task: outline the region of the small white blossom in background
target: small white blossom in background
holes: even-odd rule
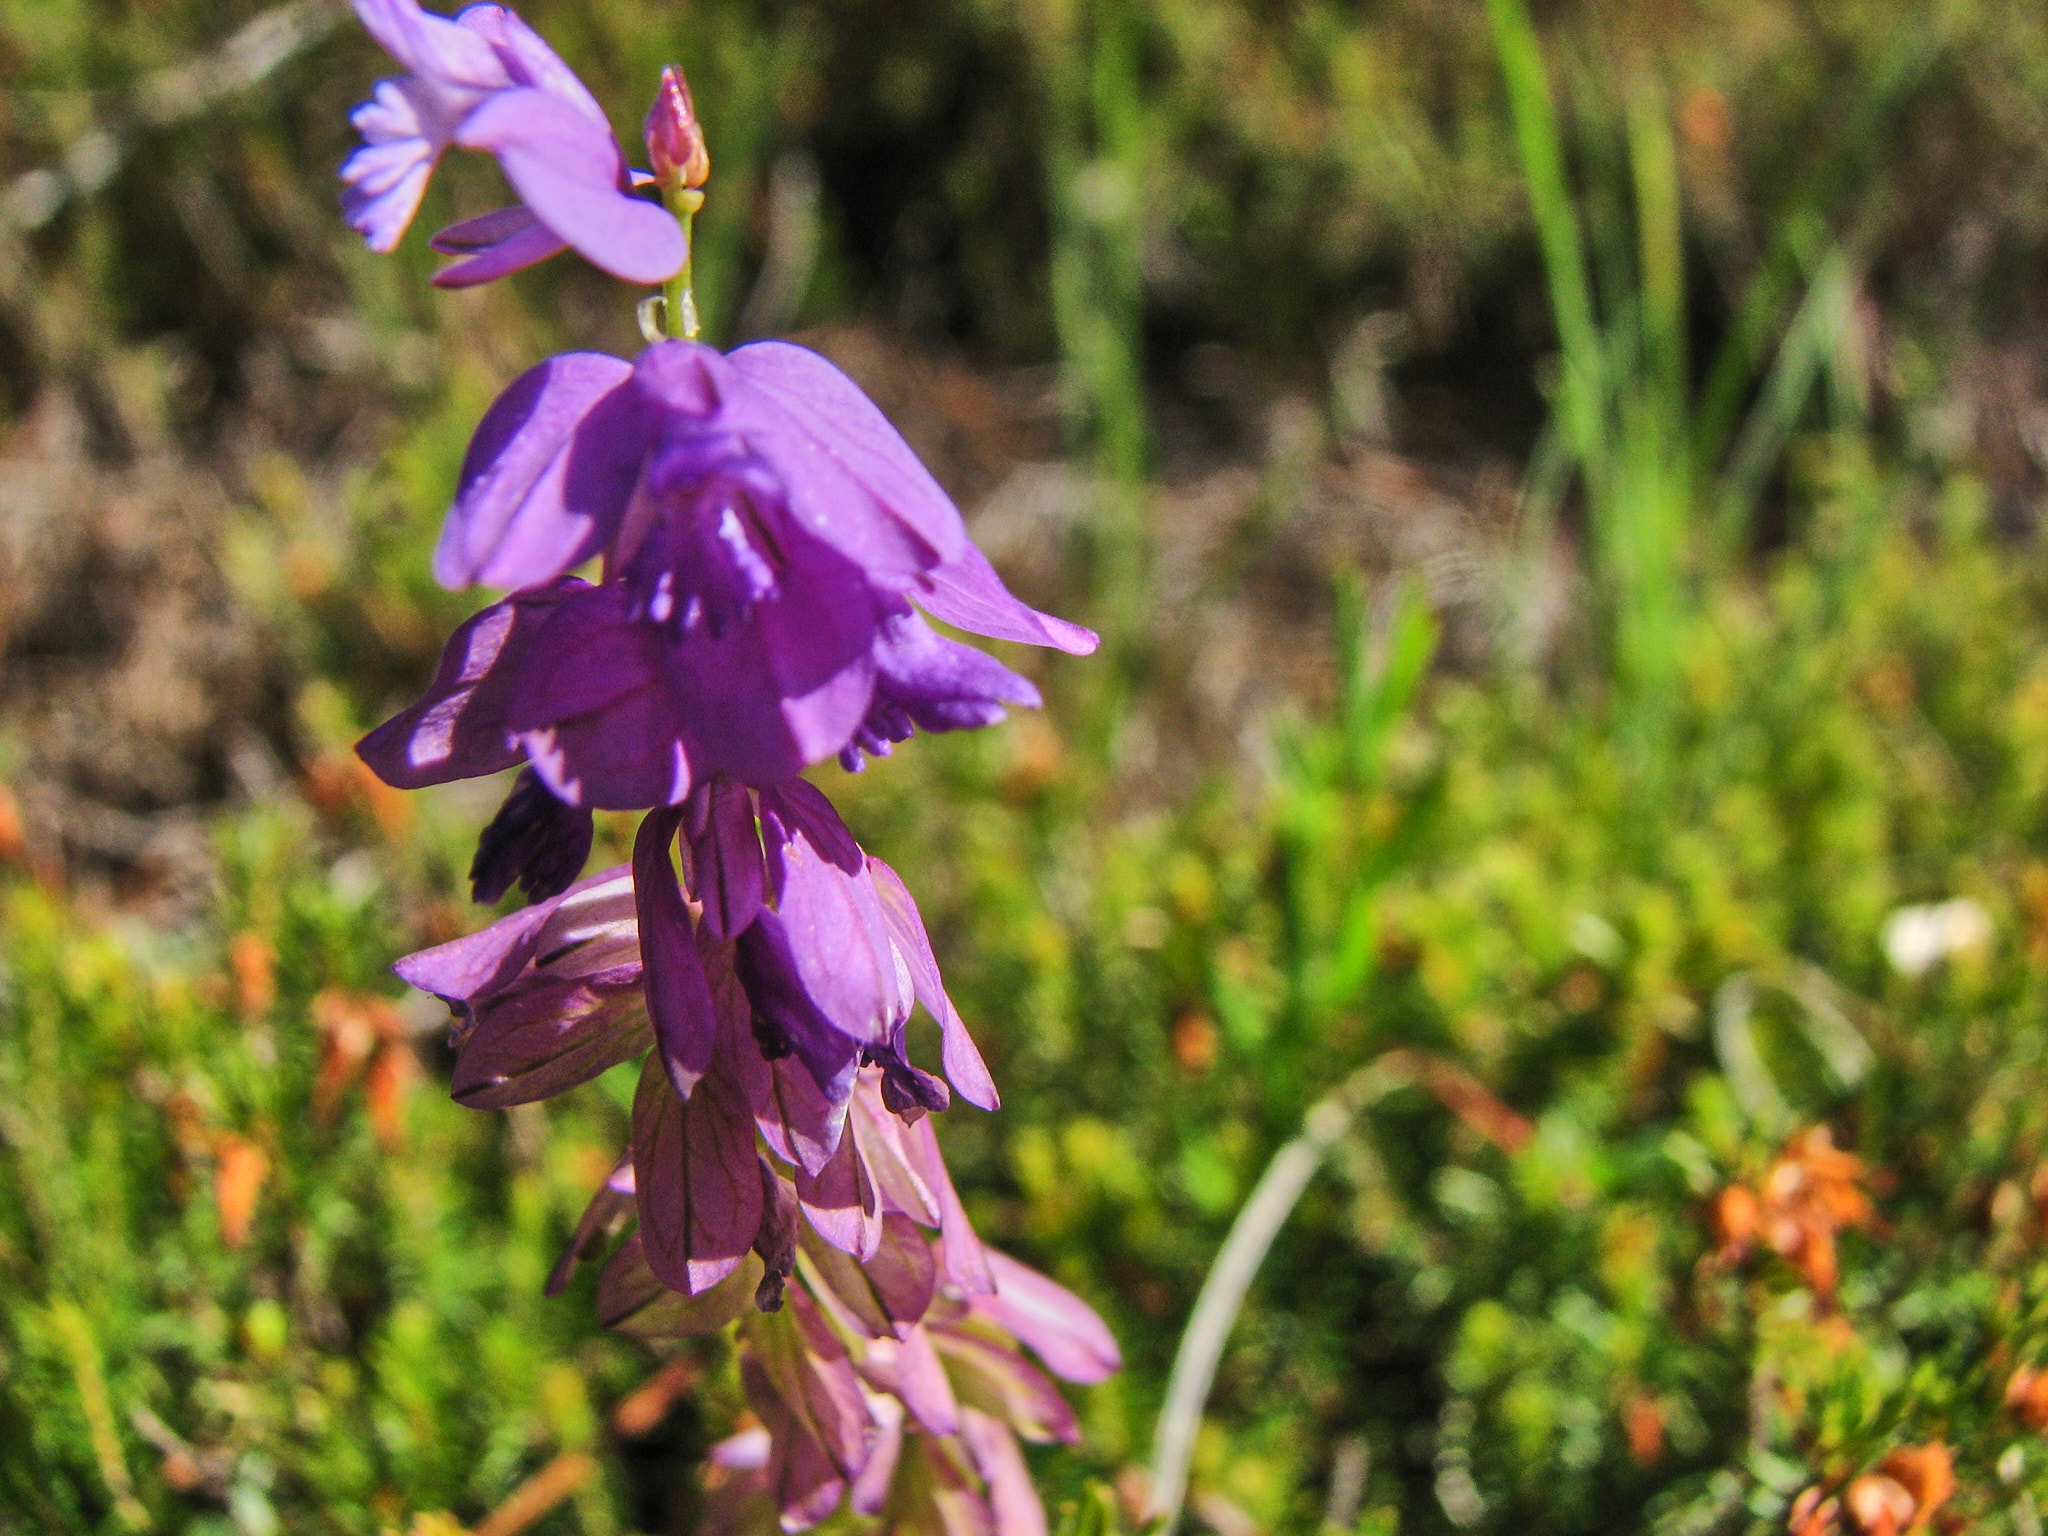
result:
[[[1939,903],[1903,907],[1894,911],[1885,922],[1882,935],[1883,948],[1892,967],[1901,974],[1914,977],[1922,975],[1940,961],[1961,952],[1986,948],[1992,936],[1992,921],[1982,905],[1966,896]]]

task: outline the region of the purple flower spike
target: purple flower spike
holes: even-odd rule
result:
[[[603,269],[629,281],[655,285],[674,275],[687,254],[682,229],[666,211],[632,194],[633,179],[601,108],[558,56],[517,15],[495,4],[472,5],[451,19],[423,11],[415,0],[356,0],[356,12],[377,42],[410,72],[404,78],[383,81],[351,118],[365,142],[341,168],[348,221],[377,253],[392,251],[412,220],[440,154],[451,144],[494,154],[524,205],[446,230],[437,243],[468,256],[436,280],[447,286],[464,286],[504,274],[570,246]]]

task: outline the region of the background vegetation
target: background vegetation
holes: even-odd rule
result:
[[[954,1111],[941,1131],[982,1231],[1087,1294],[1124,1340],[1129,1369],[1083,1402],[1086,1448],[1035,1463],[1077,1523],[1137,1523],[1167,1368],[1201,1280],[1266,1162],[1333,1090],[1357,1110],[1259,1274],[1197,1438],[1189,1520],[1222,1536],[1257,1532],[2042,1530],[2048,1417],[2048,577],[2041,546],[2048,384],[2036,327],[2048,241],[2048,34],[2031,6],[1945,0],[1914,15],[1848,0],[1662,5],[1207,0],[539,1],[525,8],[629,129],[662,62],[687,65],[715,156],[698,266],[713,335],[801,334],[859,375],[937,467],[1020,590],[1109,634],[1098,661],[1031,658],[1051,708],[972,738],[920,740],[832,794],[920,894],[953,985],[1005,1092],[1000,1115]],[[400,992],[389,959],[479,923],[460,880],[495,787],[393,796],[354,766],[348,744],[418,685],[466,598],[432,588],[426,561],[470,426],[497,386],[548,348],[635,346],[628,293],[568,260],[460,297],[432,292],[423,239],[380,261],[350,242],[332,201],[348,111],[385,64],[320,0],[0,0],[0,1531],[693,1531],[700,1454],[740,1410],[720,1348],[663,1352],[595,1330],[586,1286],[548,1302],[539,1284],[623,1132],[630,1082],[502,1116],[450,1105],[436,1009]],[[451,163],[422,224],[493,205],[489,167]]]

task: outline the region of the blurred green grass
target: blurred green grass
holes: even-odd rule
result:
[[[1972,355],[2028,312],[2042,239],[2042,37],[2017,7],[1951,3],[1910,36],[1874,7],[1555,8],[1526,34],[1513,7],[1386,5],[1075,4],[657,8],[616,1],[528,8],[624,122],[669,57],[690,68],[718,167],[700,262],[714,331],[730,340],[774,248],[774,166],[807,154],[823,187],[817,262],[783,325],[853,314],[984,370],[1058,360],[1065,440],[1089,506],[1041,598],[1104,624],[1112,656],[1044,673],[1049,712],[973,738],[921,740],[834,791],[860,835],[906,873],[1006,1097],[1000,1115],[949,1114],[943,1133],[979,1226],[1104,1309],[1130,1368],[1085,1398],[1083,1453],[1038,1460],[1053,1505],[1136,1484],[1181,1323],[1237,1207],[1318,1095],[1392,1049],[1446,1068],[1369,1109],[1281,1235],[1232,1339],[1196,1454],[1194,1517],[1215,1531],[1779,1531],[1802,1488],[1843,1485],[1903,1446],[1953,1448],[1958,1529],[2038,1532],[2048,1444],[2005,1394],[2016,1370],[2048,1360],[2041,1021],[2048,971],[2048,613],[2037,482],[1950,428]],[[43,866],[0,876],[0,1530],[403,1531],[441,1511],[472,1524],[566,1451],[599,1465],[541,1530],[692,1530],[697,1457],[739,1408],[719,1350],[652,1435],[610,1420],[660,1357],[591,1326],[587,1282],[551,1303],[539,1284],[622,1132],[612,1083],[512,1116],[450,1105],[426,1017],[410,1078],[341,1071],[336,1022],[397,1001],[391,956],[474,923],[459,878],[490,793],[389,797],[348,767],[347,743],[418,680],[463,599],[433,589],[425,560],[472,421],[503,378],[549,346],[634,344],[622,296],[564,262],[482,295],[433,296],[420,243],[377,263],[342,239],[327,182],[376,59],[344,28],[250,96],[168,129],[135,128],[122,172],[22,238],[26,282],[0,308],[17,453],[50,396],[75,397],[107,464],[164,452],[212,467],[228,488],[217,559],[293,681],[275,736],[287,783],[214,808],[207,897],[167,928]],[[1170,420],[1193,348],[1225,344],[1339,416],[1324,380],[1352,320],[1395,307],[1416,338],[1394,390],[1449,404],[1400,447],[1529,461],[1515,528],[1494,542],[1484,659],[1431,666],[1439,628],[1415,576],[1323,571],[1321,692],[1246,722],[1247,747],[1149,793],[1131,741],[1169,715],[1177,613],[1156,603],[1159,486],[1192,471]],[[0,4],[9,174],[51,164],[139,78],[220,40],[259,6]],[[1716,1228],[1725,1189],[1770,1187],[1789,1137],[1820,1122],[1863,1161],[1882,1225],[1841,1231],[1839,1285]],[[1886,958],[1885,925],[1901,906],[1974,900],[1987,933],[1916,976]],[[427,219],[488,206],[488,172],[452,164]],[[1551,640],[1524,647],[1544,583],[1565,580],[1568,615]],[[1296,513],[1274,466],[1251,543]]]

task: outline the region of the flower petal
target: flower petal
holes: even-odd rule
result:
[[[600,353],[574,352],[550,358],[523,373],[491,405],[472,438],[434,559],[435,579],[450,590],[477,583],[517,589],[552,580],[587,559],[611,539],[630,499],[646,445],[639,397],[630,387],[630,365]]]
[[[766,1064],[769,1089],[756,1104],[757,1125],[772,1151],[798,1170],[800,1199],[805,1176],[820,1176],[835,1159],[843,1143],[847,1109],[844,1097],[834,1101],[818,1084],[814,1070],[794,1056],[784,1056]],[[846,1075],[849,1079],[858,1066],[858,1050],[847,1046]]]
[[[969,543],[951,562],[923,574],[909,595],[928,615],[961,629],[990,638],[1054,647],[1073,655],[1090,655],[1099,645],[1099,637],[1086,628],[1034,610],[1012,596],[979,548]]]
[[[626,172],[619,148],[609,129],[545,90],[533,87],[495,92],[466,117],[454,135],[456,144],[494,154],[510,183],[539,220],[596,265],[626,281],[651,285],[664,282],[680,270],[688,249],[679,223],[660,206],[618,190]]]
[[[357,745],[357,754],[382,780],[396,788],[409,789],[497,772],[519,762],[519,748],[512,740],[507,715],[527,684],[531,640],[561,603],[578,592],[589,590],[586,583],[570,578],[513,597],[482,610],[458,628],[450,638],[435,677],[419,701],[366,735]]]
[[[994,1320],[1033,1350],[1053,1373],[1068,1381],[1087,1384],[1102,1381],[1122,1366],[1118,1344],[1099,1316],[1074,1293],[997,1249],[987,1248],[984,1253],[997,1286],[993,1293],[972,1298],[971,1310]]]
[[[519,979],[479,1011],[476,1026],[461,1043],[450,1085],[451,1098],[473,1109],[500,1109],[545,1099],[567,1091],[638,1055],[649,1043],[649,1027],[641,992],[641,967],[637,963],[588,977],[560,978],[536,972]]]
[[[1079,1440],[1079,1422],[1051,1380],[1013,1351],[978,1335],[945,1325],[934,1325],[928,1330],[963,1403],[1003,1419],[1022,1437],[1037,1443],[1058,1442],[1073,1444]]]
[[[452,290],[477,286],[537,264],[569,248],[568,244],[535,220],[523,229],[498,242],[464,253],[465,258],[435,272],[431,282],[437,287]]]
[[[600,1325],[646,1339],[696,1337],[715,1333],[753,1308],[754,1294],[764,1270],[759,1258],[749,1252],[729,1275],[697,1296],[688,1296],[664,1286],[647,1263],[640,1232],[630,1234],[600,1275],[597,1303]]]
[[[798,1163],[795,1184],[807,1220],[822,1239],[843,1252],[863,1260],[874,1256],[882,1237],[882,1217],[879,1192],[863,1160],[857,1154],[854,1138],[839,1134],[836,1148],[814,1175]]]
[[[354,0],[356,15],[379,46],[414,74],[439,82],[482,90],[500,89],[511,80],[486,38],[446,17],[423,11],[416,0]]]
[[[687,1100],[711,1066],[720,1026],[687,906],[678,885],[669,854],[682,816],[678,808],[652,811],[641,822],[634,847],[633,868],[646,999],[660,1059],[677,1094]]]
[[[907,964],[917,999],[937,1021],[942,1035],[942,1065],[952,1088],[968,1101],[989,1112],[998,1108],[1000,1101],[993,1080],[971,1036],[946,991],[929,938],[913,898],[895,871],[879,859],[867,854],[866,861],[891,937]]]
[[[762,1192],[754,1146],[752,1118],[722,1074],[708,1074],[687,1102],[679,1098],[657,1056],[650,1055],[643,1070],[633,1112],[633,1152],[641,1237],[648,1264],[659,1279],[671,1289],[697,1296],[729,1276],[749,1253],[760,1224]]]
[[[779,424],[782,437],[797,439],[798,452],[776,456],[789,484],[792,508],[808,531],[835,544],[873,574],[892,580],[953,560],[969,547],[965,527],[953,502],[872,400],[845,374],[819,354],[788,342],[766,341],[737,348],[725,361],[751,388],[760,415]],[[850,517],[849,491],[867,516]]]
[[[594,1258],[598,1249],[609,1235],[616,1232],[633,1210],[635,1203],[631,1157],[629,1151],[619,1161],[591,1198],[571,1240],[562,1253],[546,1284],[545,1294],[556,1297],[565,1289],[577,1263]]]
[[[753,801],[744,785],[722,775],[697,787],[688,803],[687,832],[691,854],[692,893],[702,904],[705,925],[721,938],[733,938],[751,922],[763,903],[766,886],[766,869]]]
[[[965,1409],[961,1416],[961,1435],[988,1487],[997,1536],[1048,1536],[1045,1512],[1016,1437],[1004,1422],[972,1409]]]

